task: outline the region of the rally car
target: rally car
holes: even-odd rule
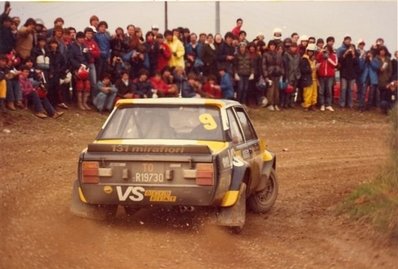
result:
[[[216,212],[218,224],[232,227],[237,230],[242,229],[245,222],[246,207],[257,213],[264,213],[269,211],[275,203],[278,192],[278,183],[276,173],[276,156],[265,147],[265,143],[258,137],[245,109],[240,103],[230,100],[171,98],[131,99],[119,100],[94,141],[81,152],[78,164],[78,176],[73,186],[71,211],[77,215],[93,218],[102,218],[114,215],[118,206],[123,206],[128,213],[147,206],[206,207],[213,207]]]

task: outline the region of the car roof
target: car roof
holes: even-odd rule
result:
[[[125,105],[144,104],[163,105],[210,105],[217,106],[221,108],[226,108],[232,106],[241,106],[239,102],[231,100],[219,99],[195,98],[139,98],[135,99],[120,99],[116,104],[117,108],[121,107]]]

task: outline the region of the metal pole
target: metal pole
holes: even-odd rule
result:
[[[215,22],[215,33],[220,33],[220,1],[216,1],[215,4],[215,14],[216,12],[215,17],[216,21]]]
[[[168,4],[166,0],[164,3],[164,10],[165,16],[164,14],[165,22],[165,29],[163,30],[168,30]]]

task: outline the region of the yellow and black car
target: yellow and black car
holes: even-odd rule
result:
[[[264,143],[259,139],[245,110],[240,103],[233,101],[209,99],[160,98],[158,99],[128,99],[119,101],[101,129],[97,137],[80,155],[78,167],[78,179],[74,182],[71,211],[77,215],[93,218],[102,218],[113,215],[120,204],[128,213],[147,206],[212,207],[216,208],[218,224],[241,229],[245,223],[246,207],[257,213],[266,213],[274,205],[278,192],[278,183],[276,175],[276,156],[266,149]]]

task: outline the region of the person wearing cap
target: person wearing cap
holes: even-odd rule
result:
[[[303,56],[306,50],[306,48],[308,44],[308,37],[307,35],[303,35],[299,38],[299,42],[298,51],[301,57]]]
[[[184,60],[185,50],[183,43],[179,39],[179,38],[170,31],[166,30],[164,34],[165,40],[166,38],[166,43],[169,47],[171,51],[172,54],[168,64],[169,64],[170,67],[180,67],[185,68],[185,64]]]
[[[84,110],[91,110],[87,103],[90,93],[91,88],[89,76],[89,70],[87,70],[91,55],[90,54],[88,49],[85,45],[85,36],[83,32],[78,32],[76,36],[76,40],[71,44],[68,50],[68,57],[72,71],[74,75],[75,81],[75,88],[77,93],[78,105],[79,109]]]
[[[283,64],[282,55],[277,52],[277,46],[276,41],[272,40],[268,42],[268,50],[263,54],[262,63],[263,76],[270,86],[267,90],[267,97],[269,105],[267,110],[274,111],[278,111],[280,110],[278,106],[280,102],[279,97],[279,81],[282,75],[284,77],[284,68]]]
[[[314,111],[317,109],[315,108],[317,101],[317,75],[316,60],[315,53],[317,48],[315,44],[308,44],[305,54],[302,57],[300,61],[300,71],[301,75],[299,83],[301,88],[303,88],[303,99],[304,101],[302,105],[305,111],[313,110]]]
[[[156,38],[159,32],[159,26],[155,24],[153,26],[152,24],[151,30],[153,34],[154,38]]]
[[[237,54],[234,61],[234,68],[235,80],[238,80],[237,99],[241,104],[248,105],[248,101],[247,96],[248,98],[249,84],[249,78],[254,79],[254,68],[253,63],[248,53],[247,46],[246,42],[240,42]]]
[[[327,110],[333,112],[334,110],[332,106],[332,96],[333,98],[332,91],[333,85],[335,78],[335,70],[338,64],[338,59],[333,47],[335,39],[331,36],[326,39],[327,46],[326,44],[325,48],[316,56],[317,61],[319,64],[318,72],[319,88],[319,105],[321,106],[320,110],[323,111]]]
[[[108,63],[110,57],[111,41],[111,37],[107,31],[108,26],[107,22],[103,21],[99,22],[97,27],[97,31],[95,34],[94,39],[98,45],[100,49],[100,55],[96,60],[96,68],[97,78],[101,78],[107,69]]]
[[[34,32],[36,23],[34,19],[30,18],[28,19],[27,19],[24,25],[18,30],[15,49],[18,54],[21,58],[23,60],[24,60],[30,57],[33,46],[34,36]]]
[[[278,48],[282,43],[282,30],[279,28],[274,28],[273,31],[273,40],[275,43]]]

